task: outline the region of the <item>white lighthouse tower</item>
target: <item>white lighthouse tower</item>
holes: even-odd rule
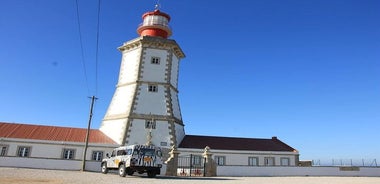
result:
[[[118,48],[121,51],[122,55],[119,77],[115,92],[101,125],[100,130],[121,145],[128,144],[144,144],[149,143],[158,146],[168,147],[173,145],[178,146],[185,135],[178,97],[178,78],[180,59],[184,58],[184,54],[179,46],[174,40],[168,39],[172,33],[171,29],[168,24],[170,20],[170,16],[157,9],[142,15],[143,23],[137,28],[137,32],[141,37],[126,42]]]

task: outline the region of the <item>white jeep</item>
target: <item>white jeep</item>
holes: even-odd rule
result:
[[[121,177],[125,177],[127,175],[133,175],[135,171],[140,174],[147,173],[148,177],[152,178],[160,174],[160,170],[162,166],[162,152],[159,147],[143,145],[130,145],[128,146],[124,146],[114,149],[110,155],[107,153],[105,158],[102,160],[101,167],[101,172],[105,174],[110,170],[118,170]]]

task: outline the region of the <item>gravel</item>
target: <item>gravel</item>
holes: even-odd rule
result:
[[[124,178],[117,176],[119,175],[115,172],[104,174],[93,172],[70,171],[54,170],[27,169],[25,168],[14,168],[0,167],[0,184],[21,184],[25,183],[32,184],[52,184],[75,183],[81,184],[94,183],[100,184],[105,183],[123,184],[127,183],[140,184],[175,184],[179,183],[184,184],[190,183],[207,184],[218,184],[222,183],[231,184],[307,184],[380,184],[380,177],[212,177],[208,178],[202,177],[194,177],[190,178],[158,176],[155,178],[148,178],[144,175],[140,175],[128,176]]]

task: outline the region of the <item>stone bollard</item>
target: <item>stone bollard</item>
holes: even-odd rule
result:
[[[167,164],[166,172],[166,176],[177,176],[178,164],[178,156],[180,153],[175,146],[172,146],[172,148],[168,155],[170,155],[166,162],[164,163]]]
[[[216,173],[217,169],[216,164],[212,158],[212,153],[210,151],[210,147],[206,146],[204,150],[203,156],[205,159],[206,164],[205,165],[205,172],[206,170],[205,176],[207,177],[216,176]]]

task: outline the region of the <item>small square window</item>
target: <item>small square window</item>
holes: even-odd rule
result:
[[[288,158],[281,158],[281,166],[289,166],[290,164],[290,159]]]
[[[265,157],[264,160],[265,166],[274,166],[275,165],[275,161],[274,157]]]
[[[29,147],[24,146],[20,146],[19,148],[18,146],[17,156],[20,157],[28,157],[30,156],[30,152],[31,148]]]
[[[8,146],[4,145],[1,145],[0,148],[1,148],[0,152],[0,156],[6,156],[7,154]]]
[[[202,163],[202,157],[198,155],[193,155],[192,157],[193,161],[192,159],[192,164],[196,166],[200,166]]]
[[[215,156],[215,161],[217,164],[217,165],[221,166],[225,165],[226,157],[224,156]]]
[[[156,122],[153,120],[146,120],[145,124],[145,128],[148,129],[156,129]]]
[[[156,85],[148,85],[148,91],[151,92],[157,92],[158,90],[158,86]]]
[[[93,151],[92,154],[92,160],[99,161],[101,161],[103,158],[103,151]]]
[[[158,57],[152,57],[151,60],[151,64],[160,64],[160,58]]]
[[[63,152],[63,157],[61,158],[65,159],[70,160],[74,159],[75,150],[73,149],[64,149]]]
[[[258,166],[258,158],[256,157],[249,157],[248,160],[248,165],[251,166]]]

